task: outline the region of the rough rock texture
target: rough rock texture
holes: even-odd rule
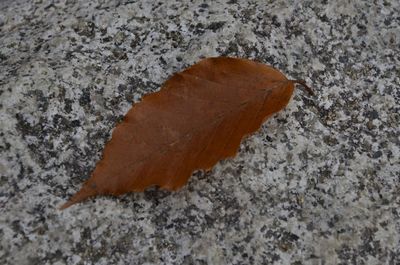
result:
[[[206,3],[202,1],[24,1],[2,0],[0,4],[0,88],[1,92],[0,193],[0,264],[400,264],[400,108],[400,10],[399,1],[217,1]],[[220,55],[237,56],[258,60],[274,66],[291,78],[305,78],[318,94],[314,100],[298,90],[288,108],[265,123],[261,131],[242,144],[240,154],[234,159],[221,162],[211,173],[195,173],[188,185],[178,192],[170,193],[155,190],[115,198],[100,197],[59,212],[56,208],[76,191],[91,172],[116,123],[143,94],[157,90],[169,76],[204,57]]]

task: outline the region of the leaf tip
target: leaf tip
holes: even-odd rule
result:
[[[86,183],[81,189],[66,202],[63,204],[57,209],[62,210],[63,210],[70,207],[71,206],[97,194],[96,190],[93,188],[88,187],[88,186]]]

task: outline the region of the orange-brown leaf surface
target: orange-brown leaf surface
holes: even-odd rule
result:
[[[306,87],[302,80],[289,80],[277,70],[269,66],[249,60],[223,57],[205,59],[181,72],[175,74],[165,82],[160,91],[144,96],[141,102],[133,105],[122,122],[117,125],[112,134],[112,138],[105,146],[102,159],[98,162],[90,178],[84,183],[82,189],[60,208],[66,208],[89,197],[97,195],[118,195],[130,192],[138,192],[155,185],[168,190],[176,190],[183,186],[194,171],[211,169],[218,161],[235,155],[243,137],[256,131],[268,117],[285,107],[291,98],[295,83],[300,83]]]

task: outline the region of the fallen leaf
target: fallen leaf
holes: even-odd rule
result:
[[[176,190],[183,186],[195,170],[210,170],[218,161],[235,155],[243,137],[256,131],[266,119],[287,105],[292,95],[295,83],[302,84],[312,95],[312,92],[302,80],[289,80],[281,73],[272,67],[249,60],[223,57],[205,59],[181,72],[175,74],[165,82],[160,91],[144,96],[141,102],[133,105],[124,118],[113,131],[112,138],[105,146],[102,159],[98,162],[90,178],[84,183],[82,188],[60,208],[64,209],[89,197],[97,195],[119,195],[129,192],[139,192],[155,185],[167,190]]]

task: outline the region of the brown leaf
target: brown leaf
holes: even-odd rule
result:
[[[183,186],[194,171],[200,169],[209,171],[218,161],[235,155],[243,137],[256,131],[267,118],[287,105],[292,95],[295,83],[300,83],[312,93],[302,80],[289,80],[281,73],[270,66],[244,59],[219,57],[205,59],[183,71],[174,75],[165,83],[160,91],[144,96],[141,102],[134,105],[129,111],[122,122],[116,126],[111,139],[104,148],[103,157],[98,163],[90,178],[84,184],[80,191],[60,208],[64,209],[91,196],[100,195],[118,195],[135,191],[142,191],[151,186],[156,186],[169,190],[176,190]]]

